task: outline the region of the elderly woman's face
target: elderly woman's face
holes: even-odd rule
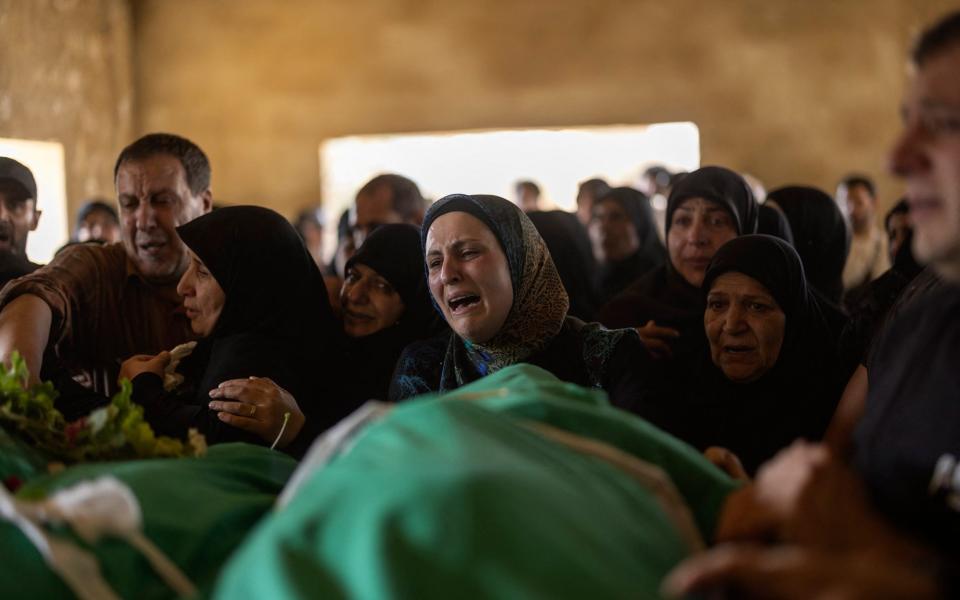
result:
[[[742,383],[752,382],[760,378],[776,364],[782,345],[785,332],[786,316],[773,297],[763,285],[749,276],[735,272],[728,272],[715,279],[708,295],[704,323],[711,350],[712,360],[731,381]]]
[[[703,198],[695,197],[682,201],[672,215],[667,237],[668,254],[672,265],[687,282],[696,287],[701,286],[708,265],[716,251],[726,242],[737,237],[737,230],[731,214],[718,203]]]
[[[513,288],[506,256],[492,231],[478,219],[465,212],[450,212],[439,217],[432,223],[426,237],[426,259],[430,291],[452,330],[461,337],[474,343],[484,343],[494,337],[504,324],[513,304]]]
[[[347,335],[355,338],[367,336],[396,324],[405,310],[404,302],[391,284],[374,270],[366,265],[357,263],[349,267],[340,294],[340,302],[342,307],[344,330]]]
[[[189,263],[177,286],[177,292],[184,298],[184,307],[194,333],[202,337],[207,337],[212,332],[221,313],[225,302],[225,293],[217,281],[204,264],[193,252],[188,250]]]

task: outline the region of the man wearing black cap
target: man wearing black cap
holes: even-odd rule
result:
[[[0,289],[10,280],[33,271],[39,266],[28,261],[26,254],[26,243],[28,234],[36,229],[41,212],[36,209],[37,188],[35,180],[30,170],[18,161],[7,157],[0,157]]]

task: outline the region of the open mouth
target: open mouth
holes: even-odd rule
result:
[[[156,254],[163,250],[166,247],[166,243],[161,241],[153,241],[145,243],[139,243],[138,247],[140,251],[148,254]]]
[[[454,314],[465,311],[480,302],[480,297],[473,294],[467,294],[454,297],[448,300],[448,306]]]
[[[349,309],[344,309],[344,315],[351,320],[356,321],[367,321],[374,320],[372,316],[360,313],[354,311]]]
[[[741,355],[749,353],[754,351],[754,347],[745,345],[725,345],[723,348],[724,352],[735,355]]]

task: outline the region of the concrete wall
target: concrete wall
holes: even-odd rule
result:
[[[898,111],[908,42],[921,25],[948,9],[951,2],[928,0],[733,0],[724,3],[702,0],[453,0],[433,2],[422,0],[287,0],[283,1],[145,0],[135,3],[137,130],[174,130],[189,135],[209,151],[215,170],[215,195],[227,202],[263,201],[289,213],[318,194],[317,145],[326,137],[357,133],[414,132],[451,129],[694,121],[701,129],[703,163],[719,163],[754,173],[771,185],[806,181],[832,190],[839,176],[852,169],[877,175],[887,197],[898,191],[883,171],[885,151],[899,127]]]
[[[318,196],[318,144],[325,138],[347,134],[485,128],[694,121],[701,129],[703,160],[753,172],[771,185],[805,181],[831,189],[842,173],[858,169],[878,176],[888,204],[897,187],[882,174],[885,151],[899,127],[897,113],[908,41],[918,27],[949,8],[951,2],[936,0],[732,0],[728,3],[693,0],[354,0],[135,0],[0,0],[0,136],[59,140],[66,145],[68,194],[73,208],[88,194],[112,192],[112,164],[118,150],[136,134],[154,130],[176,131],[197,140],[212,156],[216,197],[225,202],[265,202],[288,214]]]
[[[72,216],[85,198],[95,195],[114,196],[112,175],[113,163],[119,151],[132,137],[133,81],[132,77],[131,12],[126,0],[0,0],[0,137],[55,141],[64,144],[68,205]]]

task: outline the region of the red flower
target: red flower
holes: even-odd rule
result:
[[[15,493],[24,483],[19,477],[15,475],[11,475],[3,480],[3,484],[11,493]]]
[[[86,425],[86,417],[82,417],[72,422],[67,424],[64,431],[68,444],[72,446],[75,441],[77,436]]]

